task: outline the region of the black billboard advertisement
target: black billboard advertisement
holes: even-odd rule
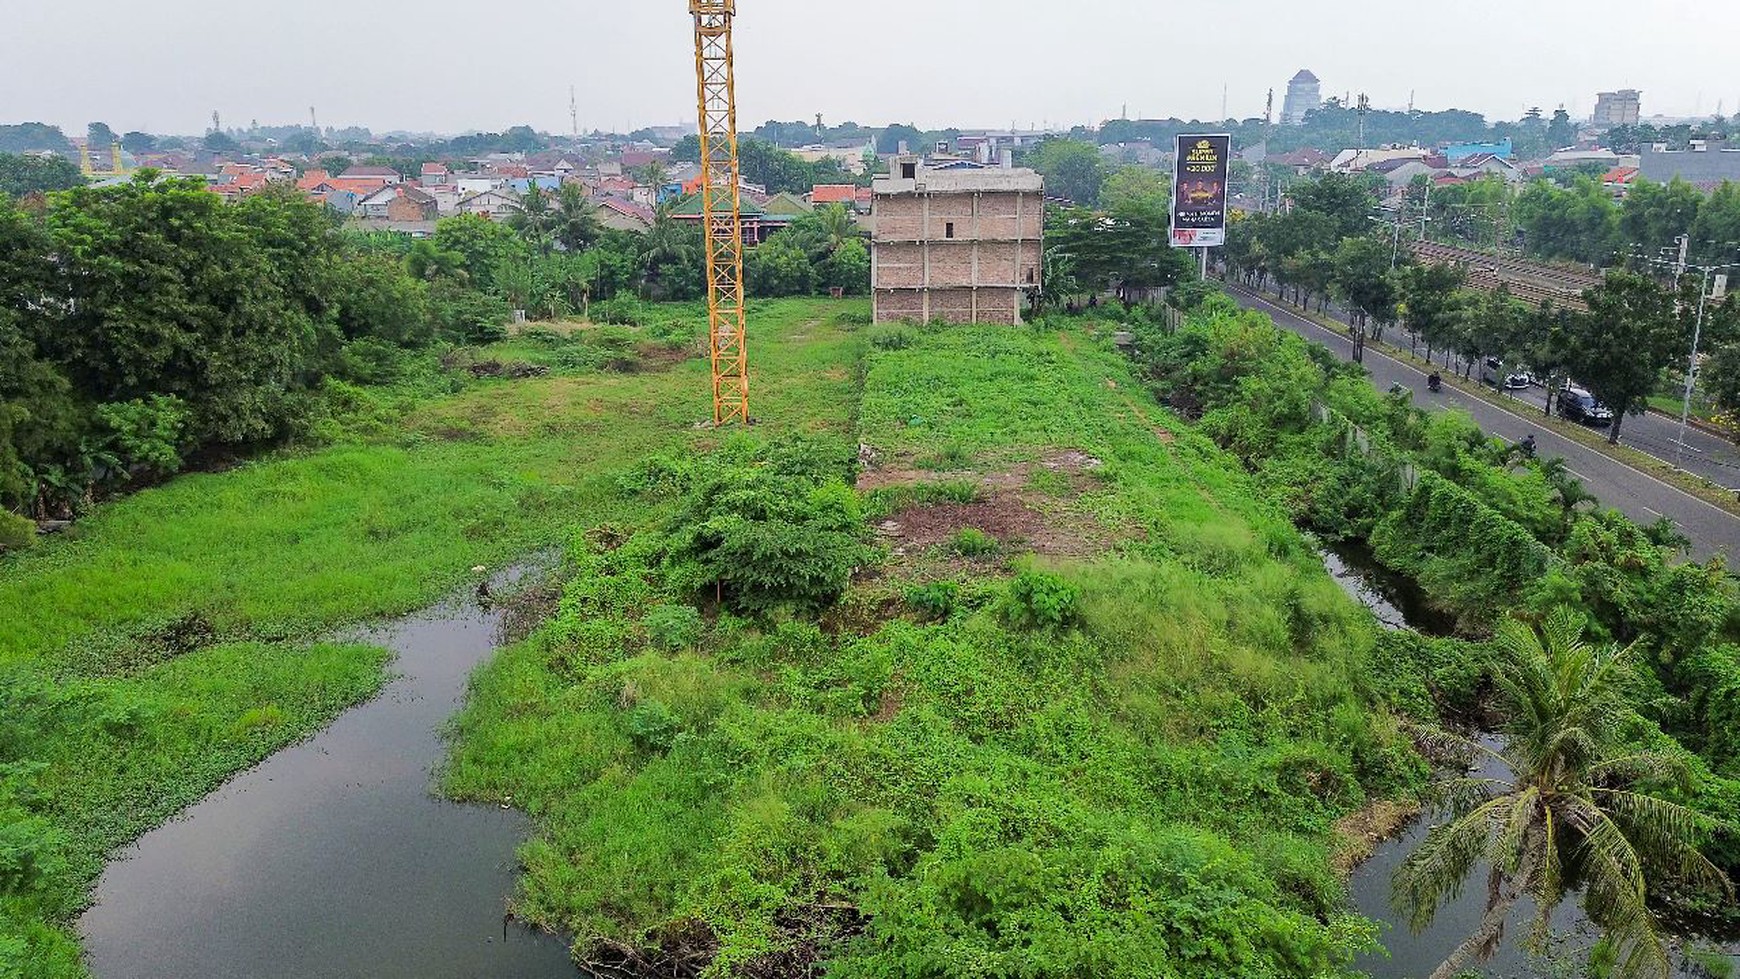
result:
[[[1227,134],[1181,135],[1177,137],[1171,242],[1174,247],[1217,247],[1225,244],[1227,217],[1227,188],[1231,137]]]

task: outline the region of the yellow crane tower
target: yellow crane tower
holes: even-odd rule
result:
[[[742,231],[738,147],[736,124],[732,31],[736,0],[689,0],[694,23],[699,121],[702,209],[705,239],[710,345],[715,425],[750,421]]]

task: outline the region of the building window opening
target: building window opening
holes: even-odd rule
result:
[[[901,167],[903,179],[916,179],[916,163],[903,163]]]
[[[947,222],[945,226],[945,237],[952,240],[955,236],[955,224],[952,222]]]

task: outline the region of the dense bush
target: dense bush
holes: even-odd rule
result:
[[[1386,565],[1417,579],[1433,602],[1470,620],[1472,624],[1488,623],[1535,591],[1544,579],[1554,557],[1549,549],[1517,524],[1503,517],[1461,488],[1430,471],[1419,472],[1417,486],[1403,506],[1379,521],[1371,537],[1372,552]]]
[[[386,348],[427,343],[433,327],[427,289],[391,257],[360,249],[366,243],[337,233],[328,213],[292,191],[271,189],[230,205],[199,183],[142,170],[131,182],[103,188],[82,187],[51,196],[45,209],[27,212],[0,196],[0,505],[36,513],[65,512],[99,491],[174,472],[195,453],[256,447],[302,433],[314,412],[321,381],[329,372],[364,380],[388,375]]]

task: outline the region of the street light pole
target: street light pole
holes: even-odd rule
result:
[[[1701,336],[1710,288],[1710,278],[1714,268],[1706,267],[1700,291],[1698,311],[1695,323],[1693,343],[1687,371],[1681,422],[1676,447],[1676,462],[1683,457],[1689,420],[1690,406],[1696,379],[1698,351],[1701,343]]]

